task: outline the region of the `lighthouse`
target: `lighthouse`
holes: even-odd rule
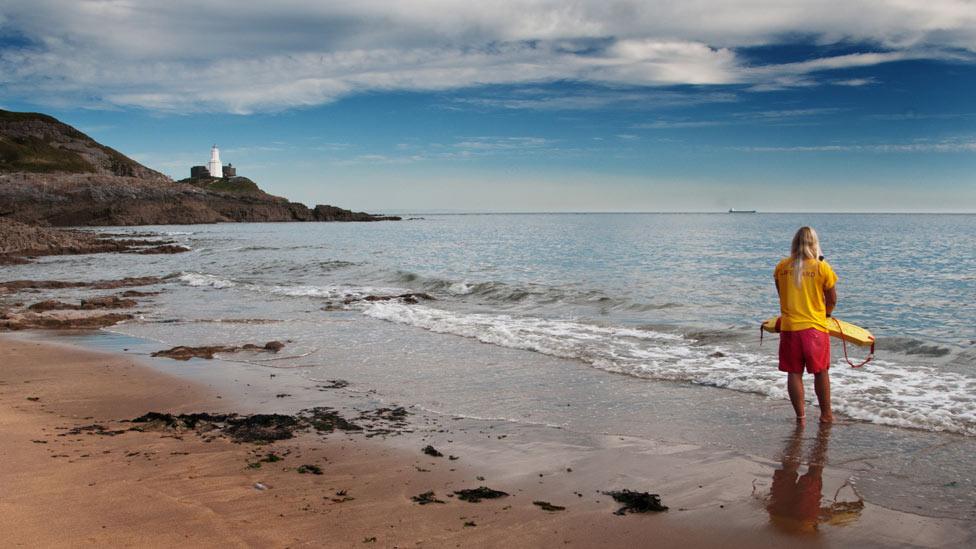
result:
[[[208,163],[207,167],[211,177],[222,178],[222,165],[219,156],[219,148],[214,144],[211,150],[211,157]]]

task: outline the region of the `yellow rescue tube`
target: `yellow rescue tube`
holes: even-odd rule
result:
[[[827,319],[828,328],[830,336],[838,338],[852,343],[856,345],[865,347],[874,345],[876,339],[868,330],[844,321],[832,317]],[[762,330],[773,333],[779,333],[779,317],[774,317],[765,321],[762,325]]]

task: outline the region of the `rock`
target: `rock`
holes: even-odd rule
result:
[[[354,212],[333,206],[329,205],[316,205],[312,211],[312,220],[317,221],[366,221],[401,220],[401,217],[395,216],[377,216],[361,212]]]
[[[167,244],[144,249],[130,251],[133,253],[148,255],[149,254],[173,254],[191,251],[191,249],[187,247],[178,245]]]
[[[21,257],[10,255],[0,254],[0,266],[11,265],[19,265],[26,264],[30,263],[30,261]]]
[[[54,300],[48,300],[29,305],[28,310],[38,312],[57,310],[84,310],[109,309],[130,308],[137,305],[136,301],[129,299],[123,299],[113,296],[106,296],[102,297],[97,297],[81,301],[79,305],[70,304]]]
[[[434,457],[444,457],[443,453],[437,450],[431,445],[427,445],[421,450],[425,454]]]
[[[116,280],[107,280],[87,282],[78,282],[43,280],[19,280],[0,282],[0,289],[15,291],[27,289],[52,289],[75,288],[110,289],[125,287],[150,285],[162,283],[166,279],[159,277],[149,276],[151,277],[133,277]]]
[[[213,359],[215,354],[223,352],[234,352],[238,350],[238,347],[215,346],[202,346],[196,347],[179,346],[151,353],[151,357],[162,357],[184,361],[194,358]]]
[[[136,306],[137,302],[131,299],[124,299],[114,296],[102,296],[88,299],[84,299],[80,301],[80,306],[82,310],[99,309],[107,309],[130,308]]]
[[[284,348],[285,344],[279,341],[270,341],[265,344],[263,348],[266,350],[277,353]]]
[[[144,297],[159,295],[160,292],[145,292],[134,290],[126,290],[118,295],[123,298]]]
[[[95,329],[110,326],[126,320],[132,319],[133,315],[116,313],[100,314],[93,314],[87,311],[58,311],[53,314],[32,312],[15,313],[7,312],[0,315],[0,330],[49,329]]]
[[[154,357],[164,357],[184,361],[194,358],[213,359],[217,353],[232,353],[246,350],[251,351],[267,351],[276,353],[285,346],[282,342],[273,341],[261,346],[253,344],[246,344],[240,347],[234,346],[201,346],[197,347],[179,346],[170,349],[158,351],[151,354]]]

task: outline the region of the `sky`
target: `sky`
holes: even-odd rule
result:
[[[976,212],[976,2],[965,0],[686,0],[682,2],[615,0],[496,0],[489,2],[434,0],[280,1],[228,0],[0,0],[0,109],[48,113],[176,180],[189,176],[189,166],[207,163],[211,144],[219,145],[222,158],[269,192],[311,205],[323,203],[372,212],[509,211],[722,211],[732,208],[766,211],[865,211]]]

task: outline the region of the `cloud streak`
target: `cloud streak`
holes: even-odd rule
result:
[[[961,153],[976,152],[976,140],[968,141],[950,141],[933,143],[881,144],[842,144],[807,146],[768,147],[764,146],[738,147],[730,147],[731,150],[756,153],[845,153],[853,152],[882,153]]]
[[[438,0],[327,2],[284,0],[271,5],[253,0],[166,1],[114,0],[65,2],[52,0],[7,0],[0,26],[0,89],[8,96],[49,104],[82,104],[93,108],[138,107],[160,111],[215,111],[247,113],[323,104],[363,91],[444,91],[491,85],[529,85],[567,80],[613,87],[711,86],[741,85],[758,92],[819,84],[820,73],[922,58],[971,62],[976,51],[976,5],[962,0],[944,0],[924,3],[857,1],[786,2],[755,0],[682,3],[627,1],[618,2],[535,0],[478,3]],[[823,43],[842,40],[876,44],[882,50],[754,67],[737,52],[739,48],[767,45],[792,32],[813,36]],[[624,92],[603,95],[481,99],[479,105],[486,108],[568,110],[637,103]],[[869,79],[847,78],[834,84],[855,86],[871,83]]]

